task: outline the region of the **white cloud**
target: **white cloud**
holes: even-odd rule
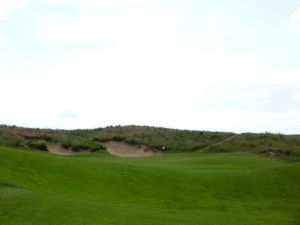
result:
[[[263,88],[259,90],[257,86],[266,86],[273,91],[279,85],[288,87],[300,81],[297,71],[290,71],[274,72],[252,59],[225,54],[220,51],[214,52],[203,49],[195,49],[178,41],[174,43],[165,42],[155,47],[132,48],[132,46],[118,46],[111,48],[73,51],[58,57],[54,63],[36,66],[32,70],[24,72],[24,78],[20,78],[16,84],[15,79],[3,81],[0,96],[5,96],[12,88],[22,95],[14,95],[9,98],[1,100],[4,110],[0,114],[2,118],[10,118],[18,123],[18,108],[24,108],[22,112],[28,116],[20,124],[34,126],[80,128],[103,126],[110,124],[143,124],[182,128],[198,129],[240,131],[267,131],[296,132],[298,121],[293,125],[291,119],[300,109],[282,109],[278,111],[272,109],[276,103],[268,100],[260,106],[262,97],[270,98]],[[219,107],[224,99],[234,98],[241,95],[235,107]],[[56,117],[63,112],[71,112],[77,116],[78,120],[67,120]],[[289,104],[299,101],[297,92],[293,92]],[[246,84],[251,91],[245,93],[241,87]],[[261,108],[255,111],[249,109],[256,106]],[[215,108],[208,106],[212,103],[217,104]],[[198,109],[195,105],[204,106]],[[264,105],[271,108],[263,109]],[[228,92],[229,87],[232,91]]]
[[[300,36],[300,8],[298,8],[292,15],[290,18],[289,23],[289,28],[292,33]]]
[[[202,16],[199,22],[199,28],[204,31],[206,32],[213,33],[218,32],[218,33],[222,32],[224,36],[224,34],[235,32],[243,28],[243,24],[240,23],[238,19],[232,16],[219,14],[211,14],[213,13]]]
[[[230,54],[222,49],[213,48],[209,39],[191,39],[178,32],[177,28],[184,18],[184,14],[179,11],[150,8],[142,9],[125,9],[118,14],[112,15],[99,15],[87,13],[73,18],[49,18],[41,34],[50,41],[55,43],[82,42],[112,42],[112,47],[102,48],[73,50],[59,56],[53,64],[38,66],[29,73],[37,75],[32,79],[36,81],[39,76],[43,74],[45,101],[50,102],[56,99],[52,109],[71,110],[81,119],[68,125],[66,121],[49,120],[48,126],[86,127],[104,126],[110,124],[144,124],[183,128],[243,131],[288,130],[282,123],[278,129],[273,122],[282,119],[289,121],[290,114],[284,108],[279,112],[271,112],[258,105],[261,109],[250,112],[249,108],[254,107],[264,93],[257,93],[257,85],[276,87],[282,85],[288,86],[300,81],[299,70],[273,70],[253,57]],[[220,35],[225,30],[229,33],[240,29],[242,25],[230,19],[225,22],[215,17],[203,21],[201,25],[202,31],[209,31],[213,35]],[[223,100],[233,98],[239,95],[243,96],[236,103],[234,108],[218,106],[224,104]],[[246,85],[253,90],[244,94],[241,87]],[[212,108],[208,107],[212,102],[218,107]],[[229,87],[234,91],[228,92]],[[281,113],[287,117],[280,117]],[[250,100],[249,104],[244,102]]]
[[[87,0],[89,1],[83,0],[47,0],[48,4],[59,5],[78,5],[82,8],[86,10],[87,9],[92,9],[96,7],[141,7],[152,6],[158,1],[156,0],[108,0]]]
[[[270,67],[257,59],[257,55],[249,56],[227,52],[223,46],[215,44],[224,38],[238,40],[241,33],[246,36],[251,36],[252,30],[237,19],[226,15],[210,15],[202,17],[200,22],[189,30],[180,28],[186,17],[182,11],[155,7],[155,1],[114,0],[110,1],[56,0],[47,0],[53,4],[78,4],[81,8],[81,14],[74,17],[48,17],[41,31],[41,35],[53,49],[59,49],[59,53],[52,58],[47,54],[48,61],[36,60],[34,66],[26,65],[26,70],[22,67],[14,68],[4,65],[0,65],[0,97],[2,109],[0,113],[1,123],[12,121],[20,125],[29,126],[71,128],[81,128],[103,126],[110,124],[143,124],[182,128],[239,131],[263,131],[268,130],[285,132],[299,131],[300,121],[295,119],[300,110],[297,106],[299,102],[299,92],[283,92],[278,91],[300,83],[300,68],[292,69],[281,69]],[[107,12],[99,14],[91,9],[95,7],[123,7],[111,13]],[[277,100],[283,93],[288,99]],[[275,107],[277,102],[282,103],[281,107]],[[104,42],[110,44],[102,47]],[[26,16],[36,16],[34,13]],[[17,93],[11,92],[18,89]],[[12,94],[7,97],[7,92]]]
[[[64,120],[75,120],[79,118],[71,111],[61,111],[63,112],[58,112],[57,115],[58,118]]]
[[[145,38],[148,40],[166,38],[166,36],[176,26],[183,16],[181,12],[173,10],[165,10],[154,8],[137,8],[135,9],[127,9],[116,15],[99,15],[87,13],[77,17],[53,18],[48,18],[47,22],[42,29],[42,36],[50,41],[58,42],[99,41],[112,41],[116,42],[125,41],[135,42],[140,41]]]
[[[151,77],[153,81],[159,78],[163,85],[172,79],[172,83],[192,85],[190,89],[196,88],[198,84],[193,82],[201,76],[205,81],[205,85],[226,84],[235,85],[247,83],[271,83],[275,84],[296,82],[294,80],[300,80],[297,71],[272,71],[261,63],[254,57],[239,56],[227,53],[222,48],[218,49],[207,45],[210,39],[189,39],[176,30],[184,18],[184,14],[179,11],[154,8],[140,9],[126,9],[115,15],[82,14],[78,17],[64,18],[49,18],[42,30],[42,36],[52,42],[57,43],[80,42],[97,42],[112,43],[112,47],[106,49],[73,51],[67,54],[61,59],[66,69],[66,63],[71,67],[83,67],[75,69],[74,74],[89,72],[112,76],[119,74],[129,77]],[[229,19],[225,22],[224,17],[210,16],[204,18],[200,28],[206,30],[216,29],[218,32],[202,32],[208,33],[212,36],[220,36],[221,28],[229,33],[242,27],[241,23],[236,23],[233,19]],[[281,79],[284,73],[285,79]]]
[[[0,42],[5,40],[5,35],[1,33],[0,34]]]
[[[23,7],[31,1],[29,0],[8,0],[10,1],[4,0],[0,0],[0,19],[6,18],[9,14],[14,12],[14,11],[19,9]]]
[[[100,69],[104,65],[100,64],[98,69],[91,74],[95,66],[86,72],[84,67],[88,67],[92,64],[75,66],[68,65],[64,67],[62,62],[56,69],[53,65],[38,68],[34,71],[25,72],[25,77],[17,81],[13,79],[2,81],[0,91],[1,100],[2,110],[0,111],[1,123],[14,123],[25,126],[30,126],[60,128],[82,128],[104,126],[111,124],[142,124],[180,128],[237,131],[255,131],[259,132],[270,131],[276,132],[299,133],[299,116],[300,110],[283,110],[279,112],[274,110],[250,112],[249,107],[244,109],[238,107],[196,109],[194,106],[195,102],[205,105],[211,101],[219,101],[219,97],[224,94],[226,99],[242,94],[240,90],[229,95],[223,88],[212,85],[206,86],[206,77],[200,77],[191,81],[185,80],[189,77],[178,77],[169,75],[167,80],[163,75],[151,78],[136,74],[130,77],[125,74],[108,74]],[[257,92],[254,85],[251,95]],[[27,76],[35,71],[35,77]],[[295,93],[295,99],[299,99],[299,93]],[[18,90],[17,94],[13,94],[12,90]],[[83,69],[76,73],[79,68]],[[70,117],[75,119],[65,119]],[[73,115],[76,115],[76,120]],[[39,75],[46,74],[46,76]]]
[[[37,18],[39,15],[37,13],[29,12],[31,13],[27,13],[26,16],[30,18]]]

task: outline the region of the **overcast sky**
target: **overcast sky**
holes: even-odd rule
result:
[[[148,125],[187,129],[244,132],[263,132],[300,133],[300,0],[98,0],[0,0],[0,124],[5,124],[45,128],[90,128],[121,124]]]

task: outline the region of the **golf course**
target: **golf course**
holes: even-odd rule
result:
[[[46,151],[33,150],[24,148],[0,147],[0,224],[9,225],[166,225],[300,225],[300,161],[283,160],[245,152],[227,152],[223,153],[205,152],[166,153],[147,157],[119,157],[110,154],[106,151],[86,152],[70,155],[56,155]]]
[[[300,225],[300,0],[103,0],[0,0],[0,225]]]

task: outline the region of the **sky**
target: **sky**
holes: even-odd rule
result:
[[[111,125],[147,125],[182,129],[245,132],[270,132],[290,134],[300,134],[300,0],[98,0],[0,0],[0,124],[15,125],[29,127],[74,129],[79,128],[93,128]]]

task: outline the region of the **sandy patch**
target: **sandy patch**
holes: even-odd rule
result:
[[[50,142],[46,143],[48,151],[51,153],[59,155],[71,155],[80,153],[84,152],[88,152],[88,150],[81,150],[77,152],[73,151],[72,148],[65,148],[59,144],[57,143],[48,143]]]
[[[150,147],[143,145],[130,145],[123,142],[119,142],[111,141],[112,142],[107,142],[104,144],[108,152],[113,155],[123,157],[146,157],[158,155],[160,155],[163,153],[155,151],[151,149],[148,148]]]
[[[60,145],[61,144],[53,143],[47,143],[47,148],[50,153],[61,155],[69,155],[74,154],[74,153],[71,148],[65,148]]]

